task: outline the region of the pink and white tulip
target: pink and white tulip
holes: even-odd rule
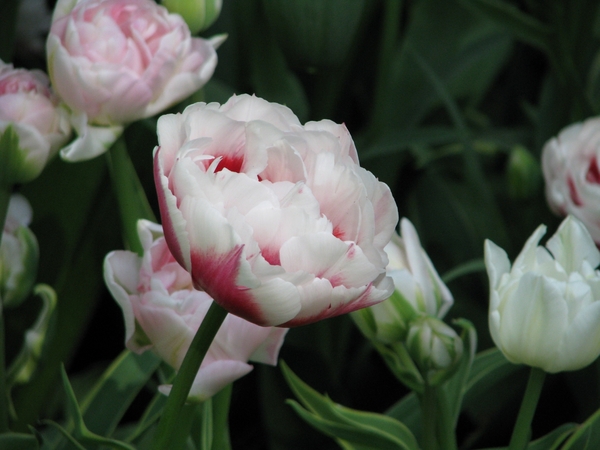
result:
[[[129,251],[115,251],[108,254],[104,264],[104,278],[110,291],[123,310],[126,330],[126,347],[138,353],[151,349],[173,368],[179,368],[195,334],[204,318],[212,300],[207,293],[194,289],[190,274],[177,263],[171,254],[163,236],[161,226],[141,219],[138,223],[138,231],[144,250],[143,258]],[[189,398],[198,401],[206,400],[230,383],[250,372],[253,367],[246,362],[252,361],[275,365],[287,329],[257,326],[233,315],[228,315],[219,330],[206,355],[190,391]],[[172,386],[160,386],[161,392],[168,394]]]
[[[155,177],[166,240],[177,261],[190,272],[195,286],[206,291],[227,311],[260,325],[297,326],[346,313],[378,303],[392,295],[395,286],[385,270],[388,260],[384,248],[391,238],[398,219],[397,209],[388,187],[359,165],[355,146],[346,127],[327,120],[302,125],[289,108],[252,96],[242,95],[233,97],[224,105],[199,103],[188,107],[182,114],[161,116],[158,123],[159,146],[155,149]]]
[[[6,64],[0,60],[0,138],[10,125],[18,137],[18,149],[2,149],[3,153],[14,151],[17,157],[11,157],[8,162],[3,160],[3,164],[12,164],[6,173],[11,180],[3,180],[7,184],[21,183],[30,181],[37,177],[51,158],[66,141],[70,135],[70,127],[67,116],[66,111],[58,106],[58,98],[50,91],[48,78],[42,71],[34,70],[16,69],[10,64]]]
[[[203,86],[213,74],[217,61],[215,49],[225,38],[219,37],[208,40],[192,38],[188,27],[179,15],[171,14],[151,0],[59,0],[55,10],[47,47],[49,73],[56,91],[73,112],[72,121],[79,138],[61,151],[61,157],[71,161],[89,159],[105,151],[122,132],[124,124],[156,114],[189,96]]]
[[[596,243],[600,245],[600,117],[595,117],[580,123],[573,124],[563,129],[557,137],[551,139],[545,144],[542,155],[542,166],[546,184],[546,195],[548,203],[552,210],[561,215],[572,214],[584,223]]]

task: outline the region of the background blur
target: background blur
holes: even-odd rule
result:
[[[484,239],[489,238],[508,251],[511,261],[539,223],[547,224],[551,236],[560,220],[548,210],[538,161],[543,144],[564,126],[597,114],[600,107],[600,8],[595,0],[463,0],[225,0],[220,18],[203,36],[228,33],[228,40],[218,49],[219,61],[214,78],[189,101],[225,101],[234,93],[250,93],[289,106],[303,122],[326,118],[346,124],[354,138],[362,164],[392,188],[401,215],[413,221],[425,249],[456,299],[450,316],[467,318],[477,326],[480,351],[492,346],[487,327],[488,285],[482,262]],[[118,211],[103,158],[68,165],[57,158],[39,179],[21,189],[34,207],[33,229],[40,243],[39,281],[54,285],[60,301],[54,340],[31,384],[15,391],[14,399],[23,427],[60,412],[62,393],[55,390],[60,360],[65,362],[75,390],[87,387],[124,348],[124,327],[121,312],[104,287],[101,266],[107,251],[123,248],[118,228]],[[289,331],[280,356],[304,381],[346,407],[385,412],[406,393],[348,317],[340,317]],[[233,448],[286,450],[338,448],[334,441],[305,425],[284,402],[292,396],[278,368],[255,365],[254,372],[234,384],[230,418]],[[517,371],[480,402],[467,401],[459,425],[459,443],[464,447],[489,447],[507,444],[526,379],[526,371]],[[534,439],[567,421],[582,421],[600,406],[599,362],[579,372],[548,376],[534,424]],[[15,66],[44,68],[44,23],[53,5],[39,0],[24,0],[13,58]],[[129,150],[157,215],[151,155],[156,142],[155,118],[136,123],[125,131]],[[17,352],[23,331],[33,322],[39,303],[37,299],[7,312],[8,360]],[[131,408],[128,419],[135,419],[157,387],[151,384]]]

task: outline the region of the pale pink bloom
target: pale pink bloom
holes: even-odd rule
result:
[[[70,128],[65,110],[58,107],[58,100],[50,90],[48,77],[42,71],[34,70],[16,69],[0,60],[0,137],[10,124],[18,136],[19,160],[10,162],[15,165],[10,170],[11,181],[17,183],[27,182],[38,176],[49,160],[67,140],[70,134]]]
[[[72,120],[80,138],[60,152],[64,158],[70,160],[88,159],[104,152],[122,132],[124,124],[156,114],[187,97],[204,85],[212,75],[217,62],[215,47],[223,41],[222,37],[210,40],[192,38],[188,27],[179,15],[171,14],[151,0],[59,0],[55,10],[47,47],[49,73],[56,91],[73,112]]]
[[[175,369],[179,368],[194,336],[204,318],[212,300],[208,294],[194,289],[190,275],[175,261],[164,240],[161,226],[141,219],[138,223],[138,231],[144,250],[143,258],[129,251],[115,251],[108,254],[104,264],[104,278],[110,291],[123,310],[126,332],[126,346],[137,354],[151,349]],[[275,365],[287,328],[261,327],[232,315],[228,315],[211,345],[192,386],[190,397],[199,401],[207,399],[224,387],[252,370],[248,360]],[[169,394],[171,386],[161,386],[161,392]]]
[[[167,242],[178,262],[191,273],[195,286],[203,289],[230,312],[260,325],[298,326],[370,306],[389,297],[395,287],[385,271],[388,259],[383,247],[389,242],[398,219],[397,209],[388,187],[359,165],[355,146],[346,127],[327,120],[301,125],[296,116],[286,107],[251,96],[243,95],[233,97],[224,105],[199,103],[188,107],[182,114],[161,116],[158,123],[159,146],[155,150],[155,179]]]
[[[557,137],[551,139],[545,144],[542,155],[542,164],[546,185],[546,195],[548,203],[553,211],[561,215],[572,214],[584,223],[596,243],[600,245],[600,118],[596,117],[587,120],[582,123],[575,123],[563,129]]]

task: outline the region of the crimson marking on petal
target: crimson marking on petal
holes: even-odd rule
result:
[[[259,325],[267,325],[260,309],[247,287],[238,286],[236,281],[240,268],[243,245],[238,245],[228,252],[224,253],[218,253],[213,250],[202,252],[192,250],[191,256],[192,266],[192,279],[196,288],[204,290],[220,305],[233,314]]]
[[[228,154],[224,155],[215,155],[215,157],[221,157],[221,159],[218,163],[214,171],[215,173],[220,171],[224,169],[227,169],[232,172],[240,173],[243,165],[244,160],[243,156],[239,156]],[[204,165],[210,165],[210,161],[206,161]]]
[[[571,199],[576,206],[582,206],[582,202],[577,191],[574,183],[571,177],[568,177],[567,181],[570,195]]]
[[[279,249],[274,249],[267,247],[263,249],[261,249],[261,253],[262,255],[269,264],[274,265],[281,265],[280,258],[280,254]]]
[[[278,327],[290,328],[305,325],[336,316],[349,313],[359,309],[371,306],[380,302],[381,300],[374,301],[370,299],[370,291],[373,289],[372,284],[369,284],[363,293],[353,301],[341,304],[334,308],[330,304],[320,312],[322,313],[313,316],[300,318],[294,318]]]
[[[332,234],[337,238],[341,240],[344,240],[345,233],[343,229],[339,226],[341,225],[336,225],[333,230]]]
[[[586,180],[591,183],[596,184],[600,184],[600,171],[598,167],[598,162],[596,156],[593,156],[591,160],[590,159],[590,164],[586,176]]]

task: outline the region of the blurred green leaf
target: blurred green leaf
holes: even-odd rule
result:
[[[552,36],[553,32],[552,28],[544,24],[535,18],[522,12],[515,6],[505,1],[497,0],[461,0],[467,5],[482,13],[496,23],[509,31],[516,37],[542,50],[548,51],[551,46],[549,41]]]
[[[576,430],[567,441],[562,448],[562,450],[591,450],[600,448],[600,409],[590,417],[582,424]]]
[[[536,440],[529,443],[527,450],[557,450],[563,442],[577,429],[577,424],[570,423],[566,423],[544,436]]]
[[[37,440],[35,436],[31,434],[19,433],[11,432],[8,432],[0,434],[0,450],[36,450],[40,448]]]
[[[448,283],[456,279],[469,274],[477,272],[482,272],[486,270],[485,264],[483,259],[477,258],[478,259],[471,260],[461,264],[460,265],[445,273],[442,277],[443,283]]]

